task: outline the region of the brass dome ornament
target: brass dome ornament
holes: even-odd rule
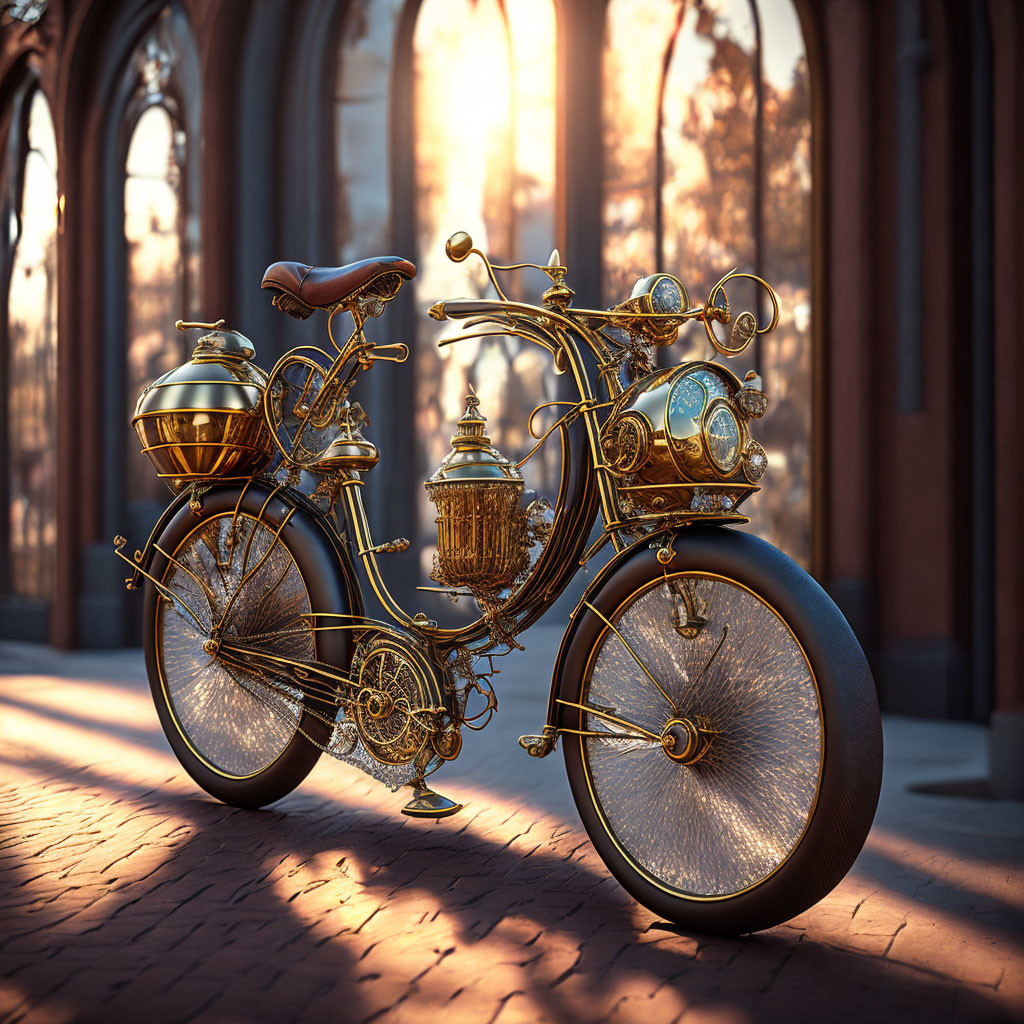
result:
[[[619,480],[618,493],[634,507],[655,515],[689,512],[694,516],[713,521],[746,521],[738,507],[753,493],[768,464],[764,449],[750,437],[749,421],[762,415],[768,405],[756,376],[741,382],[729,369],[716,363],[695,361],[674,368],[654,371],[634,383],[613,406],[602,433],[602,451]]]
[[[489,599],[512,583],[527,564],[526,515],[520,504],[525,485],[520,471],[494,447],[485,432],[486,419],[480,411],[480,400],[471,388],[466,398],[466,408],[451,439],[452,448],[425,485],[429,498],[437,507],[438,543],[431,578],[445,586],[464,587]]]
[[[361,427],[369,425],[368,418],[359,403],[350,403],[346,401],[342,406],[339,432],[316,464],[318,471],[365,472],[373,468],[379,460],[379,452],[376,446],[362,435]]]
[[[456,328],[436,343],[442,349],[468,338],[536,345],[562,386],[549,382],[515,437],[514,459],[493,444],[479,397],[471,385],[444,458],[423,485],[436,511],[436,551],[421,607],[405,608],[388,587],[385,570],[416,571],[410,540],[374,538],[367,509],[367,474],[382,461],[354,389],[376,362],[403,363],[411,352],[404,343],[375,344],[363,333],[417,270],[398,256],[374,257],[340,268],[276,262],[262,279],[276,309],[301,320],[325,312],[327,343],[290,349],[267,374],[254,364],[255,346],[223,321],[176,325],[203,332],[189,360],[144,389],[132,422],[157,472],[178,492],[145,544],[129,558],[119,535],[114,552],[132,569],[125,585],[143,588],[146,664],[162,727],[175,754],[198,783],[226,803],[255,808],[276,801],[300,784],[320,751],[358,768],[394,791],[409,789],[402,814],[432,821],[459,812],[463,805],[430,789],[426,779],[460,752],[466,732],[484,728],[497,710],[495,658],[509,654],[605,543],[615,549],[568,617],[539,734],[519,738],[528,755],[543,759],[562,743],[570,786],[595,849],[627,890],[657,915],[700,932],[742,933],[773,926],[803,911],[841,880],[863,846],[880,791],[881,735],[875,688],[866,660],[840,611],[796,563],[752,533],[719,528],[747,522],[742,505],[763,484],[770,454],[754,435],[770,401],[755,370],[740,379],[722,359],[745,350],[780,322],[778,296],[762,279],[735,270],[717,282],[705,302],[693,304],[679,276],[643,273],[625,299],[607,310],[578,307],[558,248],[542,263],[496,264],[460,230],[444,246],[450,261],[481,260],[490,289],[471,298],[440,298],[425,315]],[[727,289],[740,278],[766,288],[773,314],[763,325],[750,311],[734,312]],[[696,321],[706,333],[710,352],[669,366],[663,352]],[[530,460],[546,444],[558,491],[550,496],[529,492]],[[499,275],[521,270],[542,278],[534,303],[505,295]],[[445,600],[470,599],[470,615],[438,623]],[[339,314],[352,319],[347,339],[333,331]]]

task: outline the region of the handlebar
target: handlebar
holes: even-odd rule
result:
[[[462,262],[472,253],[480,257],[500,300],[460,299],[438,301],[430,308],[429,315],[437,320],[485,317],[498,311],[506,316],[548,317],[555,322],[560,319],[580,329],[584,335],[601,332],[606,341],[613,341],[600,331],[600,324],[625,328],[631,334],[642,335],[648,344],[665,347],[677,341],[679,328],[687,321],[701,321],[712,348],[726,357],[741,354],[756,336],[771,333],[778,326],[780,311],[778,297],[773,288],[759,276],[734,269],[718,280],[704,305],[688,308],[689,300],[682,283],[673,278],[681,294],[681,309],[660,313],[653,308],[653,280],[671,276],[657,273],[637,282],[638,286],[647,285],[649,289],[608,310],[572,307],[573,290],[565,283],[566,269],[556,248],[546,265],[523,263],[504,266],[492,263],[484,251],[474,247],[470,235],[457,231],[446,243],[446,253],[453,262]],[[542,295],[543,308],[510,301],[501,288],[495,272],[521,269],[534,268],[548,275],[552,286]],[[748,279],[766,290],[772,308],[771,319],[762,326],[754,314],[746,311],[733,316],[725,286],[737,279]],[[716,324],[733,325],[728,339],[719,338],[712,327]],[[455,343],[461,337],[439,341],[439,346]]]

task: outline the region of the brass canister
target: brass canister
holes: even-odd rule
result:
[[[511,585],[527,565],[526,516],[520,505],[525,483],[517,468],[494,447],[485,432],[486,419],[479,411],[479,400],[474,392],[466,397],[466,409],[451,440],[452,449],[425,485],[430,499],[437,507],[438,547],[431,578],[445,586],[464,587],[483,595],[492,595]]]
[[[248,477],[270,463],[275,449],[261,410],[268,378],[252,361],[256,353],[251,341],[234,331],[213,330],[201,337],[189,360],[152,383],[140,395],[132,421],[143,447],[160,477],[168,479],[175,488],[196,480]]]

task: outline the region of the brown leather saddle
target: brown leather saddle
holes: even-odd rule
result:
[[[306,319],[317,309],[329,309],[367,297],[374,297],[386,301],[395,295],[404,281],[414,278],[417,272],[415,265],[400,257],[389,256],[371,258],[340,267],[318,267],[290,261],[276,262],[266,269],[260,288],[273,291],[273,304],[286,313],[298,319]]]

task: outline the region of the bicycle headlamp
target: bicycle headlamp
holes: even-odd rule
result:
[[[678,279],[669,274],[659,273],[639,278],[633,288],[630,297],[614,307],[612,311],[647,316],[654,314],[665,319],[652,318],[642,320],[638,317],[628,329],[644,336],[651,343],[662,347],[675,341],[682,319],[674,319],[675,314],[682,314],[688,306],[689,299],[685,288]]]

